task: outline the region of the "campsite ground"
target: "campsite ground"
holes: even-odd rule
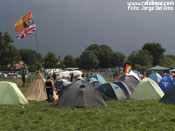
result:
[[[72,108],[70,107],[62,108],[57,105],[57,102],[50,103],[46,102],[30,102],[30,104],[22,106],[21,105],[15,106],[14,105],[8,106],[0,106],[0,130],[19,130],[23,131],[34,130],[46,130],[50,131],[55,130],[87,130],[100,130],[98,131],[107,130],[133,130],[133,131],[137,130],[141,131],[142,130],[175,130],[175,116],[174,118],[175,110],[175,105],[169,105],[161,103],[158,101],[138,101],[127,99],[129,100],[117,101],[113,101],[107,102],[107,108],[102,107],[102,108],[98,107],[90,108]],[[24,92],[26,88],[19,88]]]

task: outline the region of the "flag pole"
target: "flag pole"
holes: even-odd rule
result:
[[[35,36],[37,49],[37,53],[39,53],[38,43],[37,34],[35,31]]]
[[[38,43],[37,34],[35,31],[35,36],[37,49],[37,53],[39,53]],[[40,72],[40,68],[38,64],[38,72]]]

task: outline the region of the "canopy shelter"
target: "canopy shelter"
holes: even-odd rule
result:
[[[159,71],[166,70],[170,70],[170,69],[165,67],[159,66],[158,65],[153,67],[147,70],[151,71],[155,71],[155,70]]]
[[[170,70],[171,74],[173,72],[174,74],[175,70],[175,69]]]
[[[158,66],[155,66],[149,69],[146,70],[149,71],[156,71],[154,72],[158,71],[162,73],[162,75],[164,71],[168,71],[168,73],[170,69],[165,67],[160,66],[156,65]]]

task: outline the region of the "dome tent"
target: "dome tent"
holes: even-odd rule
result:
[[[162,89],[165,94],[170,88],[175,87],[175,84],[171,76],[169,75],[167,75],[162,78],[162,79],[159,83],[160,88]]]
[[[8,105],[15,104],[13,105],[20,104],[28,104],[28,101],[19,89],[17,85],[16,84],[16,83],[4,81],[0,81],[0,105]]]
[[[140,81],[141,80],[138,74],[140,72],[137,73],[132,70],[128,72],[129,73],[125,75],[131,75],[135,77],[136,79]]]
[[[103,85],[98,81],[93,81],[91,84],[93,87],[97,89],[100,85]]]
[[[121,100],[126,99],[126,96],[121,88],[115,84],[111,83],[105,83],[107,84],[103,84],[96,89],[99,90],[102,94],[103,98],[106,100],[113,100],[111,99]]]
[[[162,78],[162,77],[159,73],[155,72],[151,74],[147,77],[150,78],[156,82],[160,82]]]
[[[162,98],[164,94],[163,92],[157,84],[156,82],[149,78],[146,78],[141,81],[139,83],[133,92],[133,93],[131,97],[131,98],[139,100],[145,100],[158,99]]]
[[[101,95],[99,93],[91,84],[84,80],[78,80],[74,82],[71,85],[67,86],[67,91],[66,89],[64,93],[61,97],[58,102],[59,106],[66,107],[64,106],[81,107],[85,107],[102,106],[106,106],[106,104],[103,99]]]
[[[107,83],[105,79],[99,74],[96,74],[92,75],[85,79],[88,81],[92,78],[96,78],[99,82],[100,80],[100,83],[105,84],[103,83]]]
[[[123,82],[121,81],[115,81],[114,83],[120,87],[122,89],[126,96],[127,94],[127,96],[131,95],[131,92],[127,85]]]
[[[102,83],[95,78],[93,77],[88,80],[88,81],[93,87],[97,89],[101,84],[102,86]]]
[[[135,70],[132,71],[136,74],[137,74],[138,77],[141,81],[141,77],[143,77],[143,76],[139,71]]]
[[[70,85],[72,82],[67,81],[69,80],[63,79],[59,79],[61,80],[57,80],[54,85],[55,85],[55,87],[57,90],[62,88],[63,87]]]
[[[160,102],[170,104],[175,104],[175,88],[173,87],[174,88],[170,88],[162,98],[160,101]]]
[[[134,90],[139,82],[140,80],[136,77],[134,75],[128,74],[126,74],[122,76],[118,79],[118,81],[122,81],[123,82],[127,85],[131,92],[134,91]]]

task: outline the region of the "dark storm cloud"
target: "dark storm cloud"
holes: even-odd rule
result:
[[[127,8],[126,0],[48,0],[32,0],[28,1],[18,0],[1,0],[0,7],[0,30],[4,32],[4,31],[8,31],[15,41],[14,45],[18,48],[36,49],[35,35],[32,35],[19,41],[14,37],[17,33],[14,29],[14,24],[25,14],[29,11],[32,11],[34,20],[37,26],[37,33],[39,45],[39,51],[44,55],[49,51],[55,52],[59,56],[63,57],[68,54],[71,54],[76,57],[80,55],[85,48],[89,45],[93,43],[102,44],[106,44],[110,45],[113,50],[121,52],[127,55],[133,51],[138,50],[142,47],[144,43],[149,42],[157,42],[161,43],[163,47],[167,49],[167,53],[174,53],[173,45],[175,39],[174,35],[175,29],[175,15],[174,11],[156,11],[151,12],[143,11],[128,11]]]

